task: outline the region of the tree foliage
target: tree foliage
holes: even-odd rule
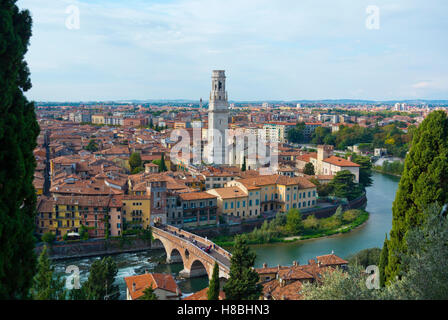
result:
[[[286,230],[292,235],[298,235],[304,229],[304,225],[302,219],[301,212],[297,209],[290,209],[287,214],[286,217]]]
[[[210,281],[209,286],[207,293],[207,296],[208,300],[219,300],[220,283],[219,282],[219,266],[215,261],[215,265],[214,265],[212,277]]]
[[[388,263],[385,269],[386,283],[394,280],[400,274],[401,254],[406,252],[406,243],[405,239],[407,232],[415,226],[421,226],[426,217],[424,213],[427,206],[433,203],[437,203],[441,205],[448,203],[448,121],[446,113],[442,111],[434,111],[428,115],[415,132],[411,149],[406,157],[404,171],[399,183],[397,194],[392,208],[393,214],[392,228],[388,245]]]
[[[307,175],[314,176],[315,174],[315,170],[314,165],[310,162],[309,162],[305,165],[303,173]]]
[[[238,236],[235,241],[235,244],[232,253],[230,271],[230,276],[223,288],[226,296],[226,300],[257,300],[261,296],[262,288],[258,282],[259,280],[259,275],[253,268],[256,259],[256,255],[249,247],[244,239]]]
[[[35,159],[33,154],[39,129],[34,110],[34,104],[28,101],[23,94],[31,88],[30,73],[24,57],[27,51],[31,35],[32,21],[29,11],[18,9],[15,0],[0,1],[0,154],[0,299],[22,299],[28,297],[30,288],[36,268],[36,257],[33,250],[35,243],[33,235],[35,224],[34,218],[36,205],[36,194],[33,184],[33,179],[35,168]]]
[[[345,198],[349,200],[352,200],[358,197],[362,194],[362,191],[358,184],[356,184],[354,180],[355,176],[351,172],[347,170],[343,170],[338,172],[328,186],[331,190],[331,194],[337,197],[341,198]]]
[[[143,290],[143,296],[141,296],[140,300],[158,300],[158,296],[154,293],[154,289],[150,286]]]
[[[114,284],[115,278],[117,274],[118,270],[115,261],[110,257],[106,257],[104,258],[93,262],[90,268],[88,280],[83,284],[82,289],[84,293],[87,300],[113,300],[118,298],[119,294],[118,286]]]
[[[371,161],[369,157],[359,156],[354,156],[352,160],[355,164],[356,163],[360,165],[359,172],[359,185],[364,189],[372,185],[373,182],[372,177],[372,165]]]
[[[139,171],[142,167],[142,162],[140,153],[136,152],[135,152],[133,153],[132,153],[129,159],[129,164],[131,171],[131,172],[135,172],[137,168]],[[136,173],[138,173],[137,171]]]
[[[31,291],[31,295],[34,300],[65,300],[66,296],[65,281],[59,276],[55,276],[54,269],[51,265],[48,256],[47,252],[47,248],[45,245],[39,257],[37,267],[37,273],[34,277],[32,286]]]
[[[378,265],[380,260],[380,253],[382,252],[381,248],[367,248],[369,249],[364,249],[349,257],[348,260],[351,265],[357,264],[365,268],[366,268],[371,265]]]

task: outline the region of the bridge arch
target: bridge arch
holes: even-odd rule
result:
[[[189,269],[185,268],[185,270],[189,270],[188,278],[189,277],[199,277],[207,275],[209,278],[210,279],[212,274],[211,274],[206,266],[203,262],[198,259],[195,259],[195,260],[191,262],[188,268]],[[194,259],[189,259],[192,260]]]
[[[213,268],[216,262],[218,262],[219,268],[219,278],[229,278],[230,262],[231,254],[213,243],[209,240],[196,235],[181,229],[170,226],[164,226],[156,227],[152,227],[154,242],[158,241],[162,244],[167,256],[166,263],[183,263],[184,269],[178,274],[183,277],[197,277],[206,275],[210,278],[213,272]]]

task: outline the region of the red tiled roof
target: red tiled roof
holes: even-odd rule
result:
[[[181,300],[208,300],[207,294],[208,290],[208,287],[207,287]],[[225,298],[225,293],[222,291],[220,291],[219,294],[219,300],[224,300]]]
[[[149,273],[148,274],[126,277],[124,279],[132,299],[135,300],[140,298],[144,294],[143,291],[150,286],[154,289],[160,289],[171,292],[175,294],[181,294],[181,293],[172,275],[171,274]],[[134,288],[134,283],[135,285],[135,291]]]
[[[346,159],[335,156],[330,156],[330,157],[323,160],[323,162],[329,163],[336,166],[345,167],[360,167],[360,165]]]

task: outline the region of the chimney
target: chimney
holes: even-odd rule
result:
[[[136,286],[135,282],[133,282],[132,287],[132,291],[135,292],[136,290]]]
[[[278,270],[280,270],[280,264],[278,264]]]
[[[263,263],[263,268],[267,268],[267,264],[265,263]]]
[[[179,296],[180,296],[180,292],[178,287],[176,287],[176,295]]]
[[[297,266],[298,265],[297,261],[293,261],[293,266]]]

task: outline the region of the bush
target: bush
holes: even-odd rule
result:
[[[52,233],[50,232],[46,232],[48,233],[43,234],[42,239],[43,242],[50,244],[54,242],[56,238],[56,236]]]
[[[348,260],[350,265],[357,264],[358,264],[365,268],[368,266],[373,265],[379,265],[379,261],[381,250],[380,248],[369,248],[371,249],[366,249],[362,250],[355,254],[351,256],[350,256]]]
[[[315,230],[318,229],[319,225],[319,221],[314,215],[310,215],[303,221],[305,229],[311,229]]]
[[[361,210],[355,209],[351,209],[353,210],[348,210],[344,212],[342,216],[345,223],[349,223],[354,221],[361,213]]]

